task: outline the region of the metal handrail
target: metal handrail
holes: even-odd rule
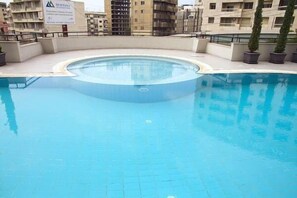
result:
[[[204,38],[208,39],[211,43],[218,43],[232,45],[230,44],[235,42],[240,43],[247,43],[249,40],[251,34],[245,33],[241,33],[237,34],[196,34],[196,37],[199,38]],[[261,34],[259,41],[261,43],[276,43],[278,38],[279,34]],[[288,37],[288,41],[290,42],[297,43],[297,35],[295,34],[289,34]]]

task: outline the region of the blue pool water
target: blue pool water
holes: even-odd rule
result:
[[[128,85],[141,85],[162,84],[176,82],[180,82],[197,78],[197,72],[199,71],[199,67],[192,63],[177,59],[146,56],[127,56],[92,58],[86,59],[72,63],[68,67],[69,71],[76,75],[76,80],[84,81],[103,84]]]
[[[156,85],[116,85],[100,84],[79,80],[75,77],[47,78],[0,78],[0,198],[63,198],[67,197],[78,198],[85,197],[96,198],[241,198],[297,198],[297,75],[284,75],[222,74],[220,75],[200,75],[185,82]]]

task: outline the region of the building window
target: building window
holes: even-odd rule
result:
[[[135,22],[138,22],[138,20],[139,19],[135,18]]]
[[[208,23],[211,23],[209,24],[214,23],[214,17],[209,17],[208,19]]]
[[[284,19],[284,17],[276,17],[274,27],[277,28],[282,26]],[[294,18],[296,17],[293,17],[291,23],[291,27],[293,23],[294,22]]]
[[[135,10],[135,14],[139,11]]]
[[[135,7],[137,4],[137,2],[135,2]]]
[[[141,5],[145,5],[145,1],[141,1]]]
[[[144,26],[141,26],[141,30],[144,30]]]
[[[144,13],[144,10],[141,10],[141,13]]]
[[[276,18],[275,22],[274,27],[281,27],[283,23],[284,18],[282,17],[276,17]]]
[[[136,31],[138,29],[136,25],[134,28]]]
[[[216,9],[216,3],[210,3],[210,7],[209,5],[210,9]]]
[[[220,26],[235,26],[236,22],[236,18],[234,18],[222,17],[220,22]]]
[[[244,3],[244,9],[253,9],[253,2],[246,2],[248,3]]]
[[[271,8],[272,6],[272,2],[264,2],[263,8]]]

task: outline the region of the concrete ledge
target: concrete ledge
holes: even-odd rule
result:
[[[158,49],[179,50],[192,51],[193,47],[193,39],[189,38],[162,37],[158,37],[144,36],[140,37],[134,36],[102,36],[100,37],[65,37],[55,38],[57,43],[57,52],[71,51],[76,50],[99,49]],[[51,50],[45,49],[46,52]]]
[[[193,59],[178,57],[171,56],[165,55],[157,55],[139,54],[135,54],[129,53],[131,54],[114,54],[104,55],[88,56],[72,59],[68,59],[67,61],[61,62],[55,65],[53,68],[54,73],[61,73],[65,74],[69,76],[76,76],[70,72],[67,67],[71,64],[78,61],[91,59],[96,58],[125,57],[134,56],[149,57],[162,58],[166,58],[176,60],[185,61],[183,62],[188,62],[196,66],[198,70],[198,73],[211,73],[212,71],[212,67],[207,64],[197,60]]]
[[[21,62],[25,61],[33,57],[38,56],[43,54],[43,49],[41,43],[37,42],[33,43],[32,43],[24,45],[20,45],[20,54]]]
[[[214,43],[208,43],[206,46],[206,53],[223,58],[230,60],[232,60],[233,48],[232,44],[231,46],[230,46]]]
[[[53,54],[58,52],[57,47],[57,39],[55,38],[41,38],[37,40],[40,42],[43,49],[44,53],[49,54]]]
[[[6,53],[6,62],[14,63],[21,62],[25,61],[33,57],[38,56],[43,54],[43,49],[40,43],[38,42],[22,45],[21,46],[19,41],[1,41],[0,44],[2,46],[2,50]]]
[[[248,51],[248,43],[233,43],[229,46],[215,43],[211,43],[206,39],[171,37],[134,36],[94,36],[90,37],[86,36],[80,37],[68,37],[46,38],[40,38],[38,42],[22,45],[17,41],[1,41],[0,44],[3,48],[3,51],[6,52],[6,56],[7,62],[22,62],[36,56],[40,55],[44,53],[49,54],[53,54],[61,52],[81,50],[104,49],[153,49],[170,50],[189,51],[197,53],[205,53],[220,57],[232,61],[243,61],[243,55],[245,51]],[[275,44],[271,43],[262,43],[259,45],[260,61],[268,61],[270,56],[270,52],[273,52]],[[293,53],[297,47],[296,43],[288,43],[286,49],[287,56],[285,61],[290,61]]]
[[[275,43],[261,43],[260,42],[258,51],[260,54],[259,61],[268,61],[270,58],[270,53],[273,52],[276,45]],[[230,60],[235,61],[243,61],[243,53],[246,51],[248,51],[248,44],[237,43],[233,43],[232,45],[233,49],[232,52],[232,56]],[[297,49],[297,44],[295,43],[287,43],[285,53],[287,53],[286,59],[284,60],[289,61],[290,61],[292,57],[292,53],[296,51]]]
[[[233,61],[243,61],[243,56],[244,52],[248,51],[248,44],[246,43],[232,43],[231,46],[224,45],[215,43],[208,43],[206,46],[206,53],[223,58]],[[270,57],[270,53],[273,52],[276,45],[275,43],[260,43],[258,52],[260,53],[259,61],[269,61]],[[290,61],[292,57],[293,52],[295,52],[297,48],[297,47],[296,43],[288,43],[285,51],[287,54],[285,61]]]
[[[36,76],[67,76],[72,75],[66,69],[65,65],[66,65],[79,58],[100,57],[126,55],[136,55],[161,56],[187,60],[197,64],[200,68],[199,73],[203,74],[226,73],[278,73],[297,74],[297,70],[296,63],[287,62],[283,65],[274,64],[267,62],[260,61],[258,65],[252,65],[246,64],[241,61],[232,61],[204,53],[196,53],[191,51],[169,50],[141,49],[101,49],[97,50],[89,50],[71,51],[52,54],[44,54],[30,59],[22,63],[8,63],[7,65],[0,67],[0,77],[13,77]]]
[[[20,47],[20,43],[17,41],[0,41],[0,44],[2,48],[2,51],[6,53],[6,62],[21,62]]]

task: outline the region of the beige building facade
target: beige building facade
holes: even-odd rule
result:
[[[88,30],[88,31],[90,34],[99,35],[105,35],[108,33],[107,22],[106,14],[102,12],[86,12],[85,14],[87,22]]]
[[[202,0],[203,12],[202,32],[205,33],[209,32],[214,33],[250,33],[252,29],[254,18],[254,13],[257,6],[257,0]],[[263,14],[263,18],[262,33],[278,33],[283,21],[283,19],[287,2],[286,0],[265,0],[264,3]],[[297,31],[297,21],[296,17],[292,23],[291,31]],[[297,16],[297,9],[295,9],[294,15]]]
[[[196,5],[181,5],[183,6],[179,6],[177,14],[176,25],[176,34],[190,34],[196,32],[201,32],[202,18],[203,9]]]
[[[8,32],[7,16],[7,8],[6,3],[2,2],[0,2],[0,34],[2,34]]]
[[[131,0],[131,31],[132,35],[142,35],[161,36],[165,36],[170,35],[175,33],[175,24],[177,8],[177,0],[137,0]]]
[[[10,3],[10,10],[12,18],[12,23],[10,30],[17,32],[31,32],[40,33],[45,29],[49,32],[62,32],[62,25],[57,25],[45,24],[44,21],[43,7],[42,0],[15,0]],[[75,24],[67,24],[67,31],[87,31],[87,22],[85,19],[84,2],[78,2],[74,1],[75,19]]]

